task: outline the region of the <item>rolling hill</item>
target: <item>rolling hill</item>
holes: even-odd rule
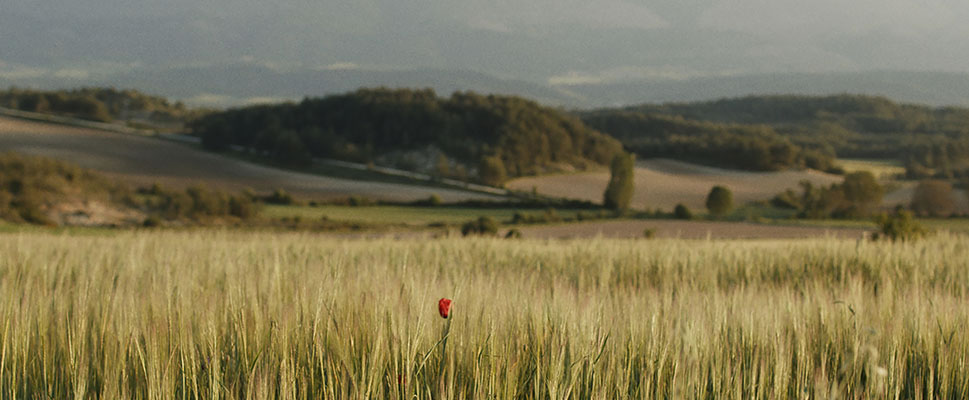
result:
[[[148,137],[57,125],[0,117],[0,150],[50,157],[67,161],[104,173],[111,177],[140,186],[147,186],[156,182],[169,187],[182,188],[197,184],[234,191],[248,188],[261,192],[267,192],[280,188],[302,197],[313,199],[333,199],[356,195],[385,200],[408,201],[426,198],[437,193],[445,202],[473,199],[494,199],[494,196],[464,191],[390,183],[368,182],[327,177],[284,170],[250,163],[204,151],[181,144]]]

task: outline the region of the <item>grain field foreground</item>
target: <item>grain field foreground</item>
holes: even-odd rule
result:
[[[21,233],[0,236],[0,324],[0,398],[126,399],[236,398],[240,399],[439,398],[723,398],[746,399],[821,398],[966,398],[969,394],[969,306],[969,238],[943,235],[920,243],[898,244],[832,239],[789,241],[584,240],[580,241],[418,240],[336,241],[315,236],[206,232],[132,232],[108,237]],[[453,298],[452,323],[445,353],[440,340],[444,323],[436,308],[439,297]]]

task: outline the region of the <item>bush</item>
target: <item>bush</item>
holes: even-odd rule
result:
[[[709,212],[716,217],[721,217],[727,214],[733,206],[732,192],[724,186],[718,186],[713,187],[708,195],[705,205]]]
[[[353,195],[348,198],[348,204],[353,207],[366,206],[374,205],[374,201],[368,198],[361,196],[357,195]]]
[[[229,199],[228,209],[229,207],[229,214],[238,218],[247,219],[256,215],[256,205],[250,197],[246,196],[231,196]]]
[[[792,209],[796,210],[801,208],[801,203],[796,192],[791,189],[787,189],[786,191],[781,193],[777,195],[771,199],[770,204],[771,205],[778,208],[788,209]]]
[[[142,226],[148,228],[158,227],[162,225],[162,221],[158,216],[152,215],[144,219]]]
[[[956,205],[952,185],[948,182],[937,180],[924,180],[919,183],[914,192],[910,208],[919,215],[925,215],[935,217],[945,217],[951,215]]]
[[[643,237],[647,239],[651,239],[655,237],[655,229],[653,228],[645,228],[643,232]]]
[[[682,203],[678,203],[675,207],[674,212],[674,216],[676,219],[689,220],[693,219],[693,214],[689,208]]]
[[[443,202],[442,198],[437,194],[436,193],[430,195],[427,200],[427,204],[430,206],[439,206],[444,203]]]
[[[927,234],[926,229],[914,219],[913,213],[898,207],[893,214],[880,214],[875,220],[879,227],[879,232],[872,239],[885,238],[895,241],[906,241],[921,238]]]
[[[505,238],[506,239],[518,239],[522,238],[522,233],[517,229],[511,229],[506,233]]]
[[[292,205],[296,203],[294,197],[283,189],[276,189],[271,195],[264,198],[265,202],[270,204],[285,205]]]
[[[466,236],[473,235],[493,235],[497,234],[498,228],[497,222],[491,217],[482,216],[476,220],[470,221],[464,224],[461,229],[462,235]]]

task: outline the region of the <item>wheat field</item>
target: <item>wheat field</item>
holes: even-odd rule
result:
[[[738,399],[855,398],[969,398],[969,237],[943,235],[915,243],[888,243],[828,238],[794,241],[583,240],[579,241],[506,241],[494,239],[382,240],[343,241],[309,234],[144,231],[103,236],[25,232],[0,235],[0,398],[205,399],[519,398],[528,399],[715,398]],[[454,300],[446,348],[441,342],[445,321],[438,315],[437,301],[444,296]]]

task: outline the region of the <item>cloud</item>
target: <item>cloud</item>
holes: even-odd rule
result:
[[[570,71],[566,73],[549,77],[548,84],[555,86],[564,86],[590,84],[603,84],[630,81],[681,81],[700,77],[723,76],[734,75],[742,71],[702,71],[681,66],[665,65],[663,66],[626,66],[611,68],[593,72]]]
[[[469,7],[465,7],[453,10],[459,15],[464,15],[468,26],[475,29],[502,32],[509,32],[524,29],[546,28],[568,26],[579,26],[596,29],[653,29],[669,27],[670,23],[645,6],[622,0],[604,0],[598,1],[576,0],[536,0],[530,1],[508,0],[480,1]]]
[[[90,71],[85,70],[81,69],[61,69],[56,71],[52,74],[54,78],[71,79],[88,79],[91,75]]]
[[[340,70],[357,70],[361,67],[355,63],[351,62],[337,62],[328,65],[324,67],[325,70],[329,70],[333,71]]]
[[[49,70],[44,68],[19,66],[5,63],[0,63],[0,78],[12,80],[19,80],[34,79],[43,77],[49,74]]]

